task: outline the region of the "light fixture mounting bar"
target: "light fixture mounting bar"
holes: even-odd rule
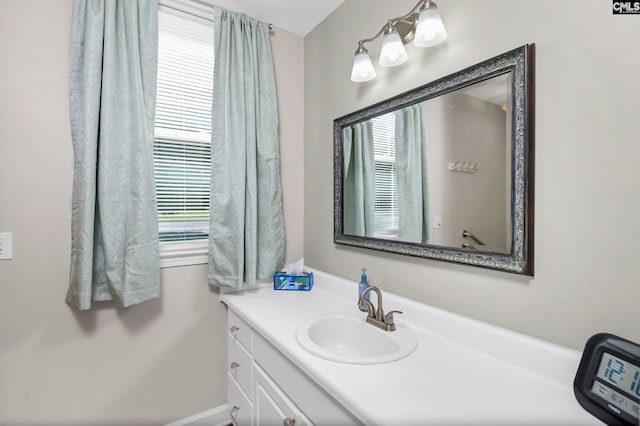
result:
[[[404,15],[394,18],[389,19],[375,35],[369,38],[362,39],[358,42],[361,46],[365,43],[371,42],[383,34],[387,28],[395,26],[398,22],[406,20],[411,17],[428,4],[430,0],[420,0],[409,12]]]

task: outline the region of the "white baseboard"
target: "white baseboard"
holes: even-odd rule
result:
[[[164,426],[225,426],[231,424],[232,421],[229,415],[228,405],[227,404],[205,411],[171,423]]]

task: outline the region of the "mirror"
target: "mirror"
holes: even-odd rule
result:
[[[534,44],[526,45],[384,101],[334,120],[334,243],[354,246],[466,264],[533,276],[533,192]]]

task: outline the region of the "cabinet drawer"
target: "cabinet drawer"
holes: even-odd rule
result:
[[[237,340],[230,336],[228,338],[228,363],[227,367],[229,375],[234,378],[237,382],[250,398],[252,398],[252,357]]]
[[[228,312],[228,321],[229,333],[241,343],[248,352],[252,353],[252,330],[250,326],[234,312],[230,309]]]
[[[254,405],[255,411],[255,426],[295,425],[296,426],[312,426],[311,422],[287,396],[278,387],[260,367],[254,364],[254,375],[256,382]]]
[[[234,425],[237,426],[252,426],[253,406],[246,394],[242,390],[231,374],[229,374],[228,377],[227,393],[228,397],[228,402],[230,409],[230,415]]]

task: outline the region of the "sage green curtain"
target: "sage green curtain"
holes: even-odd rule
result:
[[[72,235],[70,284],[66,299],[68,305],[81,310],[91,309],[92,301],[115,300],[125,307],[158,297],[160,289],[157,209],[153,165],[153,142],[157,63],[157,0],[75,0],[73,4],[70,50],[70,70],[69,81],[71,130],[74,154],[74,166],[71,231]]]
[[[371,119],[343,129],[343,230],[343,234],[372,237],[374,232],[375,184],[373,139],[373,127]]]
[[[431,237],[429,199],[429,189],[426,120],[422,104],[416,104],[396,111],[395,152],[399,224],[398,239],[402,241],[421,243],[430,243]]]
[[[210,207],[209,254],[209,285],[235,289],[241,289],[255,284],[256,279],[271,279],[274,273],[283,266],[285,237],[280,176],[277,98],[268,24],[262,23],[243,15],[216,7],[214,18],[214,88],[212,112],[212,175]]]

